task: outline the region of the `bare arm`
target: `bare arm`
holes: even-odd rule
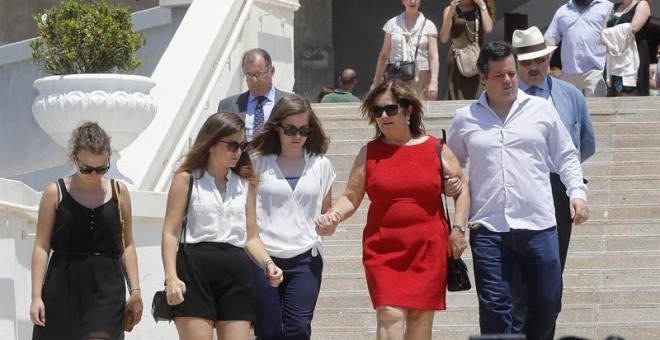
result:
[[[631,23],[632,28],[632,32],[635,33],[639,32],[650,18],[651,12],[649,4],[647,1],[640,1],[637,6]]]
[[[470,206],[470,198],[469,189],[461,167],[458,160],[451,150],[447,147],[443,147],[441,152],[443,170],[445,175],[454,178],[458,178],[462,186],[457,196],[453,197],[454,203],[454,209],[453,224],[466,224],[468,218]],[[452,228],[449,240],[449,250],[454,258],[459,258],[464,250],[467,246],[467,242],[464,233],[457,229]]]
[[[431,74],[428,87],[428,92],[427,96],[428,100],[434,100],[437,98],[438,84],[439,61],[439,57],[437,39],[437,35],[428,35],[428,49],[429,65]]]
[[[355,160],[352,167],[348,182],[343,194],[335,202],[327,213],[323,214],[318,218],[316,223],[318,228],[336,228],[338,223],[350,217],[358,208],[365,194],[366,182],[366,146],[363,146],[360,151]]]
[[[482,0],[474,0],[474,3],[478,6],[477,10],[480,12],[481,16],[481,22],[483,30],[483,32],[487,34],[492,32],[493,26],[493,18],[490,17],[490,12],[489,14],[488,9],[484,10],[480,9],[485,6],[485,2]]]
[[[261,239],[260,238],[257,226],[256,209],[256,186],[251,184],[248,191],[246,206],[246,219],[247,239],[245,248],[250,258],[262,268],[264,269],[265,274],[269,279],[271,287],[276,287],[281,283],[283,272],[273,261],[269,255]]]
[[[48,184],[44,191],[40,202],[38,215],[36,236],[32,254],[31,273],[31,280],[32,300],[30,308],[30,317],[32,322],[36,325],[44,326],[46,321],[45,318],[45,309],[42,298],[42,291],[49,253],[51,249],[50,244],[50,240],[52,235],[58,201],[58,193],[57,184],[53,182]]]
[[[191,174],[184,172],[180,172],[175,174],[169,189],[165,219],[162,234],[162,247],[161,252],[165,276],[168,304],[173,305],[179,304],[184,301],[183,296],[186,289],[185,283],[178,278],[176,267],[176,255],[180,236],[183,217],[186,210],[188,187]]]
[[[136,248],[134,242],[132,230],[132,209],[130,195],[128,190],[124,184],[120,182],[120,194],[119,198],[121,202],[122,217],[124,221],[124,259],[126,266],[126,270],[127,280],[129,284],[129,298],[126,303],[126,309],[130,310],[133,314],[133,327],[141,320],[143,308],[139,278],[139,272]]]
[[[371,88],[372,88],[381,83],[383,78],[383,73],[384,73],[387,61],[388,60],[391,48],[391,35],[388,33],[386,33],[384,38],[382,47],[378,56],[375,73],[373,79]]]
[[[458,3],[457,1],[451,1],[451,5],[445,8],[443,14],[443,19],[441,28],[440,33],[440,40],[443,44],[449,42],[450,38],[451,28],[453,21],[452,19],[455,12],[455,9]]]

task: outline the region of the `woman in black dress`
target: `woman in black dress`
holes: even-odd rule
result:
[[[139,286],[136,250],[133,241],[130,197],[125,185],[103,176],[110,168],[109,158],[111,154],[110,139],[103,129],[95,123],[85,122],[73,131],[70,143],[70,161],[79,169],[74,175],[49,183],[45,189],[40,203],[35,243],[32,256],[32,301],[29,315],[34,324],[33,339],[74,340],[87,339],[124,339],[124,321],[127,313],[132,314],[128,321],[130,328],[140,321],[143,305]],[[130,297],[126,301],[126,285],[127,281]]]

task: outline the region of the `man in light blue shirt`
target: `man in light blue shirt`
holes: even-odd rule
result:
[[[559,174],[570,198],[570,211],[577,225],[588,219],[588,206],[586,200],[586,189],[578,156],[569,134],[553,106],[547,100],[527,94],[518,88],[516,56],[511,46],[501,42],[492,42],[482,47],[477,63],[480,79],[486,88],[477,102],[458,110],[450,126],[447,144],[463,166],[470,160],[469,185],[472,203],[470,209],[470,238],[476,287],[479,300],[479,320],[482,334],[513,334],[511,287],[514,269],[518,266],[528,289],[530,313],[527,322],[526,336],[530,339],[549,339],[561,307],[562,285],[561,267],[550,179],[550,170]]]
[[[512,44],[517,53],[519,61],[518,65],[519,88],[529,94],[544,98],[556,108],[561,120],[568,131],[577,150],[581,162],[583,162],[595,153],[595,135],[587,105],[583,95],[576,87],[571,84],[548,75],[550,58],[555,46],[546,46],[543,35],[537,27],[533,26],[526,30],[517,30],[513,33]],[[561,267],[563,272],[565,264],[572,228],[572,220],[570,210],[570,200],[566,193],[566,188],[561,181],[559,176],[554,170],[550,175],[557,227]],[[521,280],[514,280],[513,288],[514,312],[514,331],[523,331],[526,317],[527,293]]]
[[[606,23],[613,6],[608,0],[571,0],[557,10],[545,34],[546,43],[551,46],[555,46],[561,42],[562,79],[571,83],[581,90],[586,97],[605,97],[607,93],[607,87],[603,75],[607,50],[606,46],[600,41],[601,33],[606,26]]]

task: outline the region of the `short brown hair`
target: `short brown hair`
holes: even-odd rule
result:
[[[378,139],[382,138],[382,133],[376,123],[376,118],[373,113],[373,109],[377,97],[386,92],[389,91],[396,100],[400,106],[411,109],[409,126],[411,134],[414,138],[420,137],[426,133],[422,120],[423,112],[423,106],[415,91],[409,83],[409,82],[394,78],[383,82],[371,90],[366,96],[360,108],[362,112],[362,118],[367,117],[370,124],[375,126],[376,130],[374,139]]]

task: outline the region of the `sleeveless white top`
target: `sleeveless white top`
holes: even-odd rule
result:
[[[186,233],[186,243],[213,242],[226,243],[243,248],[246,242],[246,204],[249,185],[248,181],[229,171],[227,177],[226,191],[224,200],[216,186],[214,177],[205,171],[200,179],[194,178],[188,215],[188,221]]]

